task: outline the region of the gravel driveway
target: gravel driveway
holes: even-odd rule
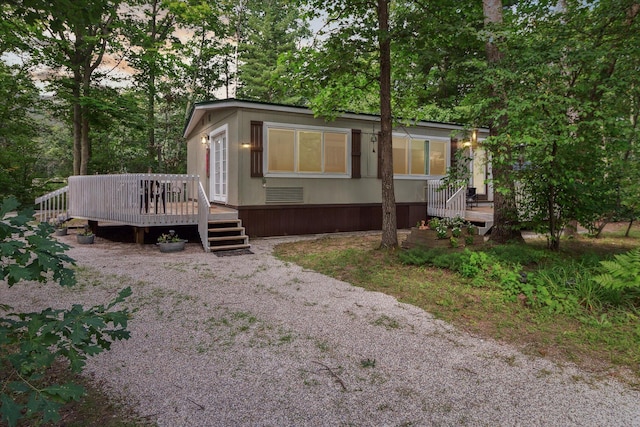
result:
[[[93,377],[110,393],[131,403],[133,410],[162,426],[352,426],[640,426],[640,392],[613,380],[597,378],[578,369],[522,354],[513,347],[463,333],[420,309],[397,302],[394,298],[362,289],[275,259],[271,254],[274,245],[287,239],[252,240],[252,254],[222,257],[205,253],[197,244],[189,244],[183,253],[160,254],[155,247],[115,243],[99,239],[95,245],[74,247],[69,254],[77,260],[84,285],[70,291],[53,286],[23,285],[2,289],[2,302],[31,309],[81,302],[85,304],[105,303],[120,288],[131,284],[134,294],[126,303],[134,312],[130,324],[131,340],[116,343],[111,350],[90,360],[85,373]],[[60,238],[73,246],[73,235]]]

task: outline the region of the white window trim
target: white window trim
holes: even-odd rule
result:
[[[210,132],[207,145],[210,149],[210,157],[214,154],[211,145],[215,138],[221,135],[224,136],[226,143],[225,158],[225,165],[226,189],[224,197],[224,200],[215,200],[220,203],[228,203],[229,179],[229,149],[228,124],[224,124]],[[213,162],[209,159],[210,176],[208,177],[209,181],[209,194],[208,196],[212,201],[214,189],[213,187],[214,183]]]
[[[445,169],[446,170],[450,167],[451,157],[451,140],[441,137],[436,137],[425,135],[413,134],[405,132],[394,132],[391,137],[408,137],[409,139],[408,149],[410,152],[410,144],[411,140],[416,139],[426,141],[430,143],[433,142],[438,142],[445,143],[445,152],[446,156]],[[447,175],[413,174],[394,174],[394,180],[414,180],[437,179],[441,179]],[[408,167],[410,167],[410,157]],[[431,153],[427,153],[428,156]]]
[[[303,178],[340,179],[351,178],[352,169],[351,154],[351,148],[352,144],[351,137],[351,129],[333,127],[329,127],[273,122],[263,122],[263,145],[264,149],[263,164],[264,175],[267,179],[268,177],[293,178]],[[311,131],[341,133],[346,135],[346,173],[325,173],[303,172],[269,172],[268,167],[269,152],[268,135],[269,128],[275,128],[295,131],[294,148],[294,162],[297,162],[298,151],[297,131]],[[322,163],[324,168],[324,143],[322,154],[323,154]]]

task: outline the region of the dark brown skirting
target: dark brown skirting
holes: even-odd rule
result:
[[[245,206],[237,207],[238,213],[247,234],[251,237],[257,237],[312,234],[337,232],[382,230],[382,215],[381,204],[360,204],[358,205],[287,205]],[[426,219],[426,203],[396,203],[398,229],[404,229],[413,227],[421,220]]]

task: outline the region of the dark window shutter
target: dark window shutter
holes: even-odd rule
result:
[[[357,129],[352,129],[351,148],[351,157],[352,169],[351,178],[354,179],[361,178],[361,130]]]
[[[377,177],[378,179],[382,179],[382,175],[381,168],[382,170],[381,155],[381,151],[382,151],[380,146],[381,140],[381,132],[378,132],[377,139],[378,150],[377,151]]]
[[[250,146],[251,166],[251,177],[263,177],[263,122],[259,121],[251,121],[250,141],[251,147]]]
[[[456,138],[451,138],[451,150],[450,168],[451,170],[455,170],[456,166],[456,159],[455,155],[458,149],[458,139]]]

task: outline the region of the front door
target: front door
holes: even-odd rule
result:
[[[471,186],[476,187],[476,192],[480,197],[481,200],[493,201],[493,190],[491,164],[489,153],[481,146],[476,146],[472,152],[472,169]]]
[[[210,163],[211,167],[210,182],[211,201],[221,203],[227,203],[227,187],[228,165],[228,146],[226,132],[215,134],[211,140],[210,155],[211,156]]]
[[[484,149],[480,147],[476,147],[473,151],[473,164],[472,168],[473,172],[472,177],[472,181],[473,185],[476,189],[476,194],[481,195],[487,195],[487,168],[486,153]]]

